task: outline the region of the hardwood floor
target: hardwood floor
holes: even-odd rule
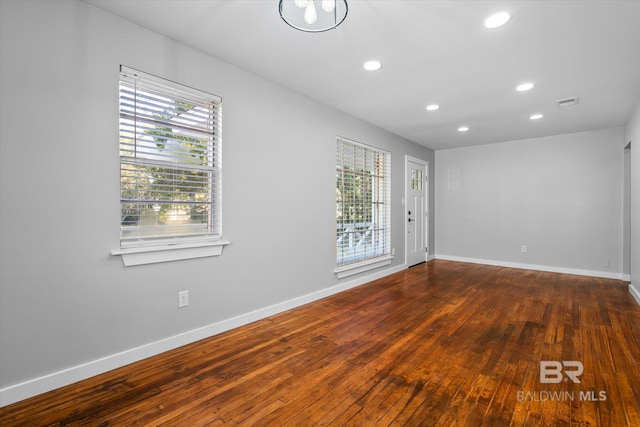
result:
[[[549,425],[602,426],[640,426],[640,308],[628,292],[627,284],[619,281],[436,260],[325,299],[119,369],[0,409],[0,426],[94,425],[99,426],[160,425],[174,426],[261,425],[286,426],[322,425],[383,426],[389,425],[432,426],[526,426]],[[540,361],[578,361],[585,368],[575,384],[568,376],[578,368],[569,365],[560,383],[541,383]],[[555,380],[559,373],[545,370],[544,379]]]

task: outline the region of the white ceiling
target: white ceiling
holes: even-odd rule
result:
[[[428,147],[439,149],[537,137],[624,125],[640,96],[640,1],[491,1],[349,0],[349,13],[343,24],[335,30],[322,33],[303,33],[288,26],[278,17],[278,0],[84,0],[90,3],[164,35]],[[485,29],[482,22],[492,12],[507,10],[513,17],[505,26],[492,30]],[[364,72],[361,64],[372,58],[379,59],[384,65],[378,72]],[[559,109],[555,104],[556,100],[575,96],[581,100],[577,106]],[[523,93],[514,91],[517,84],[532,80],[537,86],[531,91]],[[430,103],[440,104],[439,111],[427,112],[425,108]],[[545,118],[537,121],[528,120],[532,113],[543,113]],[[471,129],[463,135],[456,130],[464,124]]]

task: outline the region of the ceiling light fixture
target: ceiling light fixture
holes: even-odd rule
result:
[[[534,114],[530,116],[530,120],[538,120],[544,117],[543,116],[542,114]]]
[[[363,64],[363,68],[368,71],[375,71],[379,70],[382,66],[381,62],[376,60],[372,60],[368,61]]]
[[[429,111],[434,111],[439,109],[439,105],[435,104],[430,104],[432,105],[429,105],[425,108]]]
[[[295,29],[306,32],[322,32],[334,29],[340,25],[346,18],[348,11],[348,5],[346,0],[279,0],[279,13],[284,22]],[[316,4],[320,4],[321,10],[316,10]]]
[[[470,129],[466,126],[462,126],[458,128],[458,132],[466,132]]]
[[[509,13],[505,12],[500,12],[492,15],[487,18],[484,22],[484,26],[489,29],[492,29],[500,27],[507,23],[511,17]]]
[[[518,85],[516,88],[517,91],[521,92],[530,90],[535,86],[534,83],[528,82]]]
[[[556,105],[560,108],[562,108],[576,105],[580,102],[578,97],[571,97],[573,98],[568,98],[556,101]]]

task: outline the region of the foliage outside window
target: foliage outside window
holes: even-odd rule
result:
[[[337,265],[341,266],[375,258],[390,255],[390,153],[343,138],[338,137],[336,147],[336,243]]]
[[[215,96],[122,66],[120,75],[119,104],[120,119],[119,128],[121,207],[121,246],[159,244],[180,241],[216,240],[220,238],[221,232],[220,210],[220,127],[221,99]]]

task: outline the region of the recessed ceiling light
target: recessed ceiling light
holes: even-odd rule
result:
[[[368,71],[374,71],[379,70],[382,66],[381,62],[376,60],[372,60],[364,63],[363,68]]]
[[[534,114],[530,116],[530,120],[538,120],[544,117],[543,116],[542,114]]]
[[[466,132],[470,129],[466,126],[462,126],[458,128],[458,131],[461,132]]]
[[[439,105],[435,104],[431,104],[426,107],[426,109],[429,111],[434,111],[439,109]]]
[[[521,92],[530,90],[535,86],[534,83],[528,82],[520,84],[516,88],[516,90]]]
[[[511,17],[509,13],[505,12],[500,12],[492,15],[487,18],[484,23],[484,27],[491,29],[497,28],[505,24],[509,21]]]

